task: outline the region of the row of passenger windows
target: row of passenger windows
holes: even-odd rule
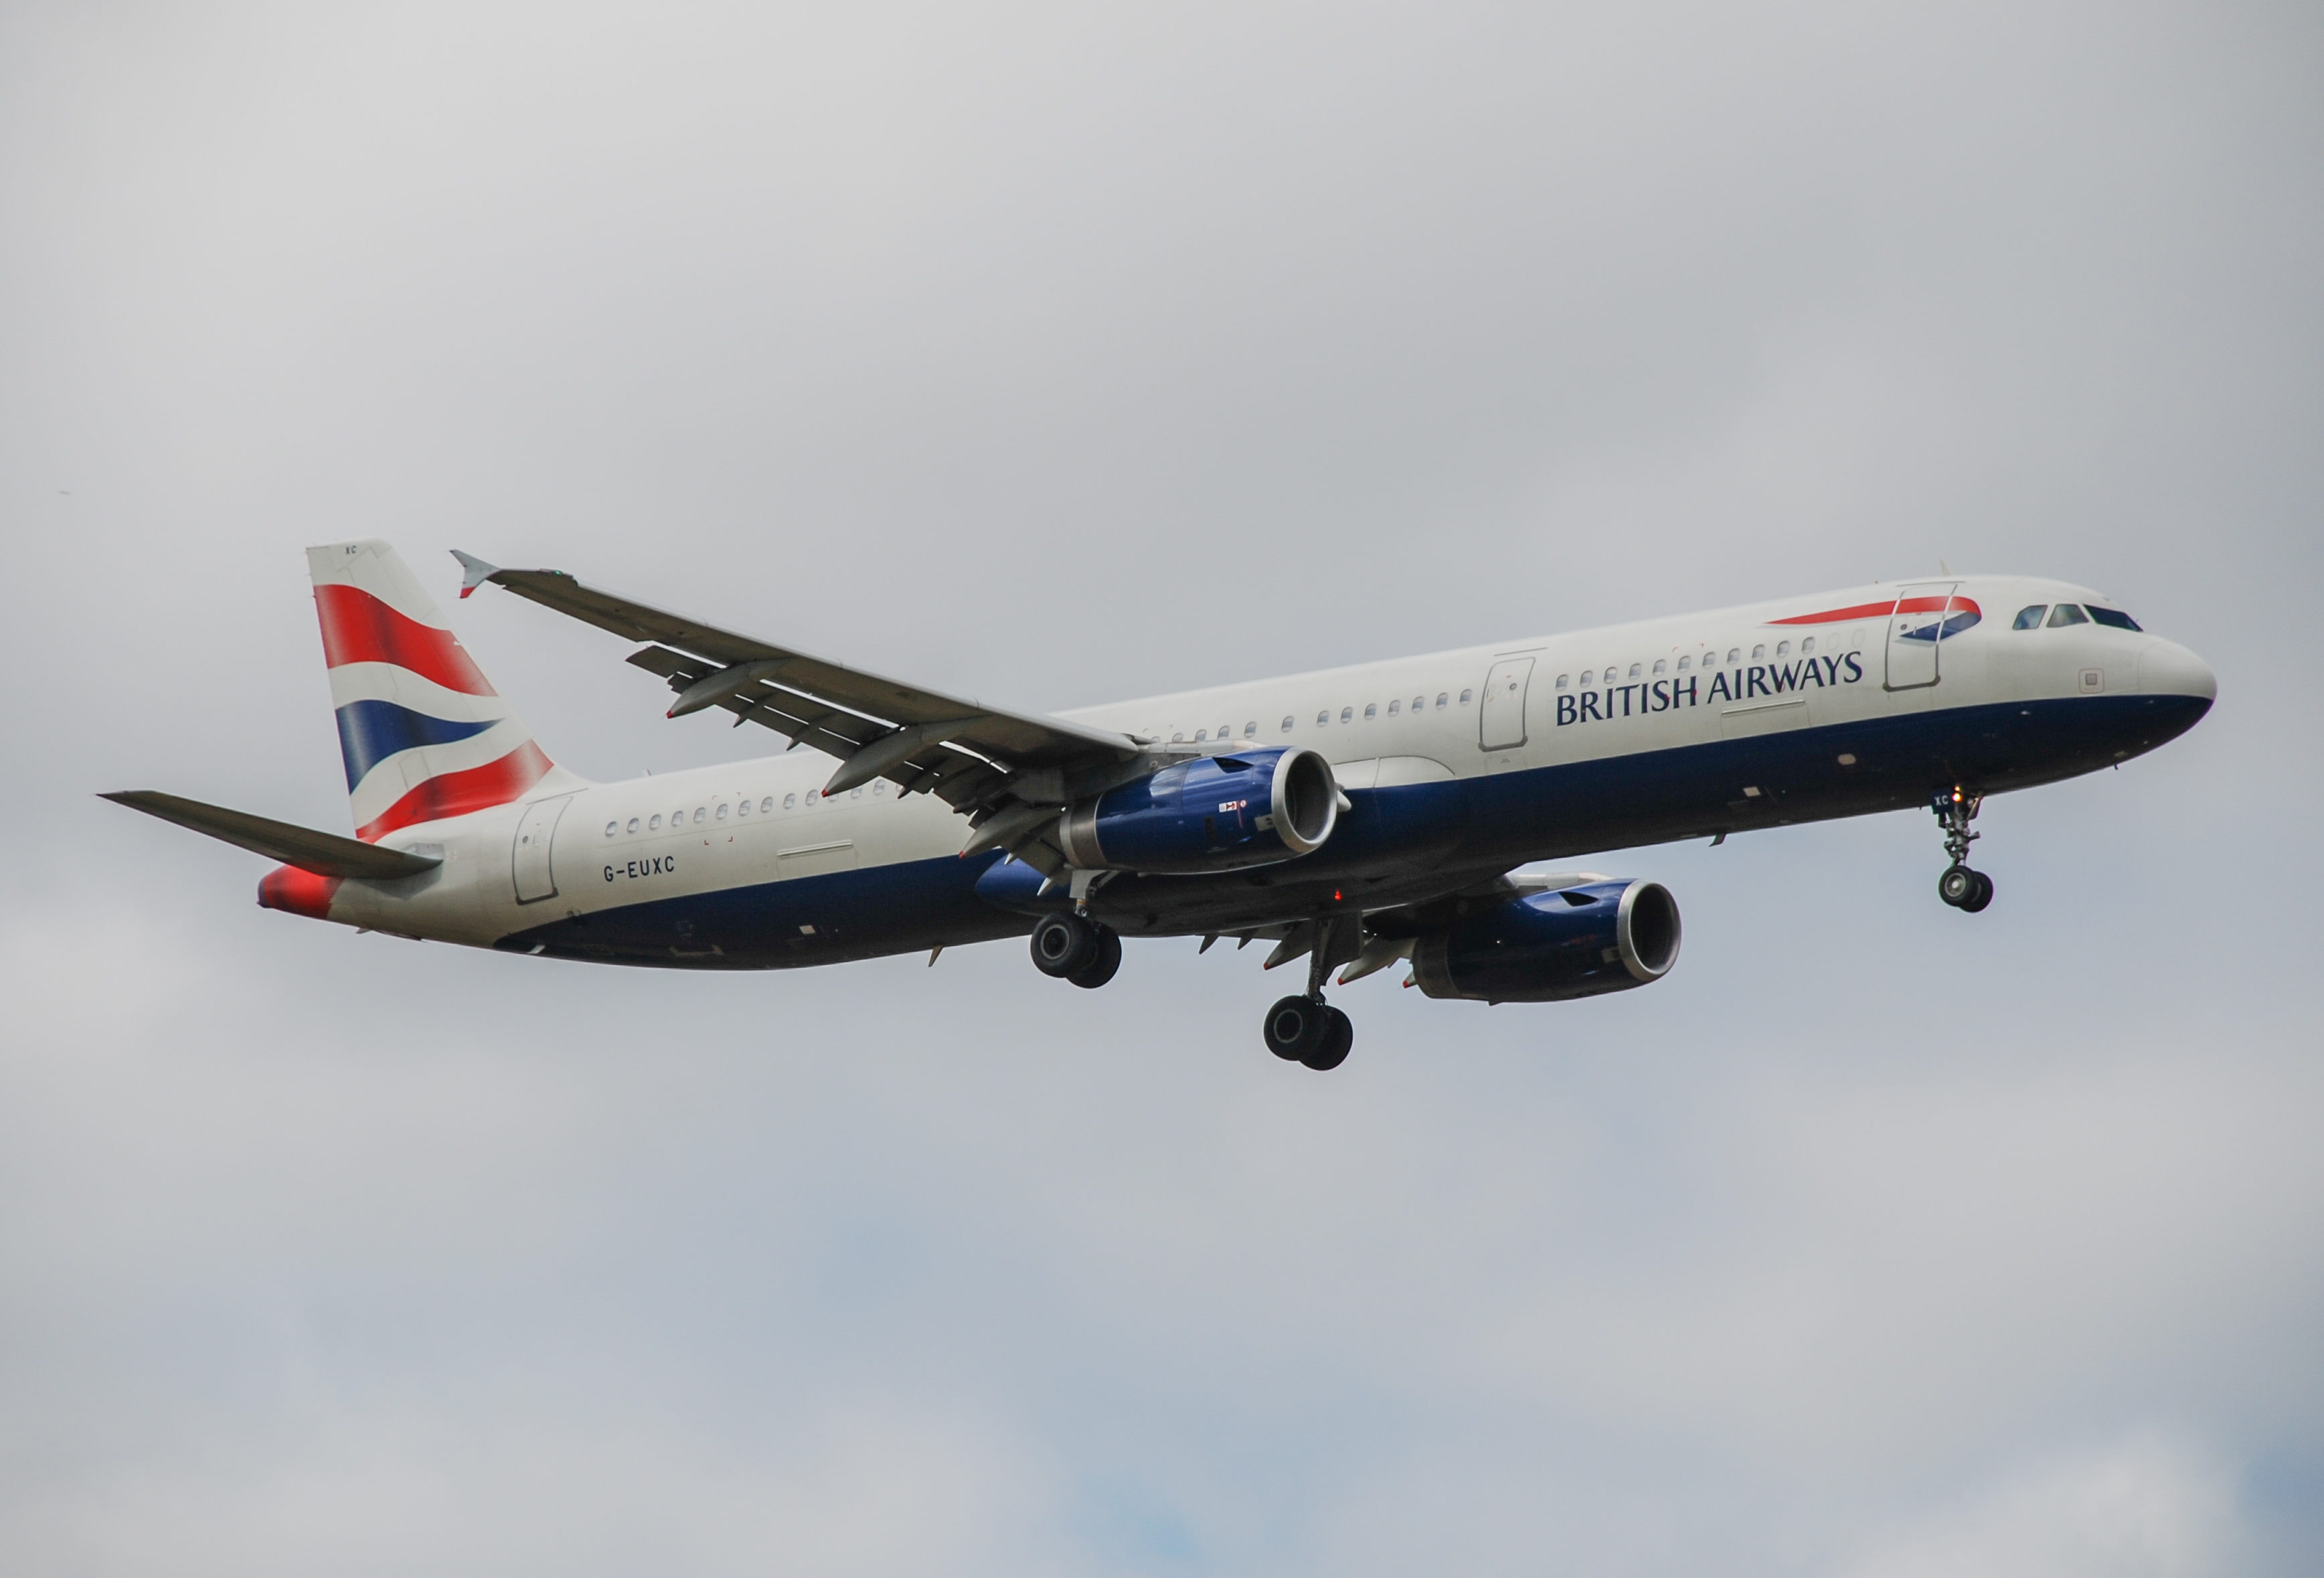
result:
[[[749,817],[753,812],[753,803],[745,798],[731,806],[725,802],[692,807],[690,824],[698,826],[727,820],[731,812],[738,817]],[[662,831],[666,820],[662,814],[628,817],[626,824],[618,819],[607,822],[604,835],[610,838],[624,831],[630,834]],[[688,825],[689,813],[682,807],[667,817],[668,827],[673,831]],[[754,807],[759,815],[772,815],[776,807],[774,796],[762,796]],[[781,808],[787,811],[798,808],[800,797],[794,791],[782,797]],[[885,798],[890,787],[883,780],[876,780],[869,787],[874,798]],[[851,798],[862,798],[866,790],[861,787],[851,791]],[[808,790],[807,799],[810,804],[818,798],[818,791]]]
[[[1199,743],[1212,740],[1225,741],[1235,738],[1231,724],[1222,724],[1215,730],[1197,729],[1192,742]],[[1381,715],[1381,705],[1376,702],[1364,704],[1360,715],[1365,721],[1376,721]],[[1351,705],[1338,709],[1338,723],[1348,725],[1356,720],[1357,708]],[[1408,705],[1414,715],[1427,710],[1429,703],[1425,694],[1413,697]],[[1398,716],[1407,705],[1400,697],[1386,703],[1386,715]],[[1452,692],[1439,692],[1433,705],[1440,710],[1456,704]],[[1328,707],[1316,713],[1314,725],[1320,728],[1331,725],[1333,715]],[[1241,738],[1257,739],[1260,724],[1254,719],[1243,724]],[[1296,715],[1286,715],[1280,722],[1279,731],[1286,734],[1296,729]],[[1473,698],[1473,689],[1462,689],[1457,695],[1457,705],[1469,706]],[[1172,734],[1173,743],[1186,743],[1187,737],[1183,731]]]
[[[1656,659],[1649,666],[1642,661],[1629,663],[1626,670],[1620,664],[1609,664],[1602,670],[1582,669],[1578,683],[1583,688],[1600,683],[1609,685],[1665,675],[1672,670],[1672,660]],[[1700,654],[1700,669],[1708,671],[1720,666],[1720,656],[1716,650]],[[1675,659],[1676,672],[1689,672],[1698,661],[1692,654],[1683,654]],[[1775,642],[1775,657],[1779,660],[1791,656],[1794,646],[1789,639]],[[1768,657],[1768,646],[1758,642],[1750,649],[1750,661],[1765,661]],[[1798,651],[1803,656],[1816,652],[1817,638],[1811,636],[1801,640]],[[1730,666],[1745,661],[1741,647],[1728,650],[1724,661]],[[1566,689],[1572,682],[1571,676],[1560,673],[1555,681],[1556,689]],[[1835,638],[1831,644],[1835,651],[1844,644]]]
[[[2100,625],[2137,632],[2143,628],[2126,613],[2097,605],[2081,605],[2061,604],[2054,606],[2037,604],[2022,609],[2015,618],[2013,629],[2024,632],[2042,627],[2059,628],[2095,622]]]

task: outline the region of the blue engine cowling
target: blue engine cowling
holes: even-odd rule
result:
[[[1599,881],[1525,896],[1418,938],[1412,955],[1416,984],[1429,997],[1491,1001],[1554,1001],[1627,990],[1658,980],[1673,967],[1680,949],[1681,926],[1678,907],[1666,889],[1648,880]]]
[[[1272,747],[1185,761],[1066,809],[1058,824],[1061,850],[1074,866],[1164,872],[1213,872],[1285,861],[1312,852],[1328,840],[1337,823],[1340,792],[1328,761],[1313,750]]]

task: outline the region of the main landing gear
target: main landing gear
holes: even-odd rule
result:
[[[1971,842],[1982,835],[1968,829],[1981,806],[1982,794],[1969,793],[1958,786],[1936,795],[1931,807],[1944,829],[1944,844],[1950,863],[1939,879],[1938,894],[1945,904],[1972,914],[1982,910],[1991,902],[1995,890],[1991,878],[1965,865]]]
[[[1307,987],[1305,994],[1283,997],[1268,1010],[1263,1024],[1263,1036],[1268,1049],[1277,1057],[1323,1073],[1338,1067],[1345,1061],[1352,1046],[1353,1028],[1348,1014],[1325,1003],[1321,988],[1333,967],[1354,956],[1353,944],[1358,938],[1354,916],[1318,921],[1309,956]]]
[[[1352,1022],[1343,1011],[1327,1005],[1319,994],[1286,996],[1268,1009],[1263,1029],[1267,1047],[1277,1057],[1321,1072],[1334,1069],[1345,1061],[1352,1043]]]
[[[1030,945],[1033,964],[1044,974],[1086,989],[1101,988],[1113,978],[1122,961],[1122,944],[1116,931],[1076,911],[1053,913],[1043,917],[1032,932]]]

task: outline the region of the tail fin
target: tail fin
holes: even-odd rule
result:
[[[370,843],[402,826],[516,801],[548,777],[570,778],[540,751],[525,724],[499,697],[447,628],[434,604],[393,549],[383,541],[371,540],[309,548],[309,558],[357,837]]]

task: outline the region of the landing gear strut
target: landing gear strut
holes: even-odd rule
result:
[[[1969,824],[1977,817],[1983,796],[1957,787],[1936,794],[1931,806],[1944,831],[1944,844],[1950,863],[1939,879],[1938,892],[1942,902],[1969,913],[1979,912],[1990,903],[1995,891],[1991,878],[1966,866],[1970,844],[1982,835],[1969,830]]]
[[[1029,944],[1034,964],[1044,974],[1086,989],[1100,988],[1111,980],[1121,964],[1122,951],[1120,936],[1111,928],[1077,911],[1047,914],[1035,926]]]

